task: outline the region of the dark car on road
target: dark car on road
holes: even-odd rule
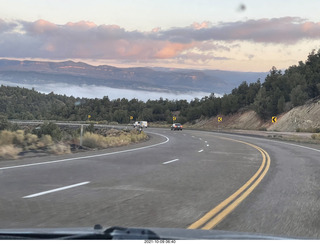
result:
[[[183,126],[179,123],[175,123],[171,126],[171,130],[181,130],[182,131]]]

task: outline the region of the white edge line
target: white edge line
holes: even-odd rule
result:
[[[320,152],[320,150],[318,149],[313,148],[300,145],[283,142],[277,141],[268,140],[270,141],[282,144],[285,144],[298,147],[311,150],[318,152]]]
[[[313,148],[300,145],[296,144],[294,144],[286,142],[273,140],[266,138],[261,138],[248,135],[229,134],[228,133],[224,134],[219,133],[219,134],[215,132],[210,132],[212,133],[216,135],[217,135],[221,136],[226,135],[243,138],[250,139],[250,138],[256,140],[272,142],[282,144],[298,147],[315,151],[320,153],[320,150],[318,149]]]
[[[227,135],[243,138],[248,138],[246,139],[251,138],[256,140],[272,142],[282,144],[298,147],[311,150],[318,152],[320,152],[320,150],[318,149],[313,148],[300,145],[296,144],[294,144],[286,142],[273,140],[266,138],[261,138],[248,135],[249,136],[244,135],[230,134],[225,134]]]
[[[42,162],[30,164],[28,164],[13,166],[4,167],[0,168],[0,170],[4,170],[18,168],[28,167],[40,165],[50,164],[68,161],[70,161],[82,159],[92,158],[105,156],[117,154],[129,152],[140,150],[157,146],[167,143],[170,139],[166,136],[161,134],[150,132],[148,132],[148,133],[162,136],[166,138],[166,141],[156,144],[138,148],[131,149],[120,151],[113,152],[95,155],[86,156],[80,157],[70,158],[58,160]]]
[[[179,160],[180,159],[176,159],[162,163],[162,164],[166,165],[164,164],[168,164]]]
[[[71,185],[67,186],[54,189],[38,193],[22,197],[25,198],[31,198],[47,194],[55,192],[64,190],[72,188],[83,185],[90,183],[90,181],[86,181],[88,182],[84,182]]]
[[[198,151],[199,153],[205,151],[202,149]]]

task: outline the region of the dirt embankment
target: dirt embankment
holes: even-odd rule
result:
[[[268,130],[285,131],[311,131],[314,129],[320,128],[320,99],[311,101],[302,106],[296,107],[286,113],[279,115],[277,122],[268,127]]]
[[[219,115],[206,120],[202,120],[195,124],[187,127],[192,128],[198,128],[208,130],[230,131],[248,134],[253,134],[270,137],[289,138],[298,139],[296,138],[311,139],[313,134],[320,131],[320,97],[309,101],[303,106],[296,107],[285,113],[276,116],[277,118],[277,122],[272,124],[272,118],[266,121],[261,120],[257,114],[252,110],[240,112],[228,116]],[[218,122],[218,117],[222,118],[222,122]]]

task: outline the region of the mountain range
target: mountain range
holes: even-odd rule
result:
[[[93,85],[124,89],[154,91],[159,92],[205,92],[222,94],[229,93],[243,81],[247,81],[248,83],[255,82],[259,79],[264,80],[268,73],[266,72],[245,72],[212,70],[180,69],[175,69],[156,67],[119,68],[106,65],[95,66],[80,62],[69,61],[61,62],[33,61],[23,60],[25,61],[16,60],[0,59],[0,80],[22,84],[31,84],[44,85],[48,84],[61,83],[73,85]]]

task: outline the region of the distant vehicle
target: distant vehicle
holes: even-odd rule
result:
[[[181,130],[182,131],[183,126],[179,123],[175,123],[171,126],[171,130]]]
[[[136,121],[133,125],[134,128],[138,127],[147,128],[148,128],[148,122],[146,121]]]

